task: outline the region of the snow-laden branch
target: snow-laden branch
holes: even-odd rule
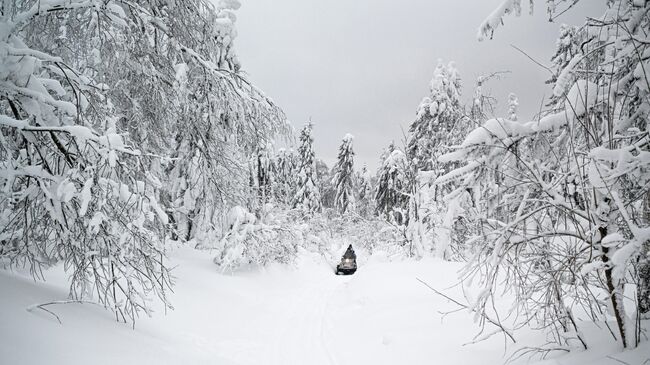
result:
[[[517,17],[521,15],[521,6],[522,0],[505,0],[480,24],[477,34],[477,38],[481,41],[487,38],[492,39],[494,32],[503,22],[503,18],[507,15],[514,13]]]

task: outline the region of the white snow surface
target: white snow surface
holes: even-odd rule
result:
[[[420,278],[439,290],[456,297],[461,296],[459,287],[444,290],[454,284],[459,264],[433,259],[414,261],[390,262],[379,253],[369,258],[359,256],[359,271],[353,276],[334,276],[332,261],[314,253],[303,252],[295,265],[275,265],[222,274],[212,262],[213,252],[180,248],[171,253],[177,281],[172,299],[176,309],[167,313],[157,312],[150,318],[140,318],[134,330],[130,325],[116,322],[110,312],[91,304],[61,304],[44,307],[60,316],[61,325],[53,315],[39,309],[25,310],[35,304],[66,299],[65,275],[61,267],[46,271],[47,282],[36,282],[20,273],[0,270],[0,351],[2,364],[242,364],[437,364],[500,364],[504,362],[503,336],[497,335],[483,342],[462,346],[472,340],[477,328],[470,314],[463,310],[443,317],[440,313],[457,307],[433,293],[416,279]],[[616,364],[608,355],[631,364],[641,364],[650,352],[647,341],[635,350],[617,354],[616,346],[609,341],[607,346],[550,360],[543,364]],[[544,342],[542,334],[529,332],[526,337],[539,343]],[[520,359],[513,364],[526,363]]]

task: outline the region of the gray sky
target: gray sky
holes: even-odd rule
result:
[[[504,26],[498,29],[493,40],[480,42],[475,39],[479,23],[503,0],[242,0],[242,8],[238,11],[236,48],[244,69],[256,85],[281,106],[297,130],[310,118],[315,123],[314,132],[316,154],[331,167],[335,161],[340,143],[346,132],[355,135],[356,169],[366,163],[373,172],[378,164],[381,151],[393,139],[400,145],[403,138],[402,130],[407,131],[421,99],[429,93],[428,86],[438,59],[455,61],[462,77],[464,99],[471,97],[476,79],[479,75],[506,70],[512,72],[489,86],[500,103],[497,113],[503,113],[509,92],[517,93],[520,104],[520,119],[530,118],[538,111],[543,97],[549,94],[549,88],[543,84],[549,73],[533,63],[510,46],[514,44],[545,65],[553,54],[559,23],[581,24],[586,16],[602,15],[605,1],[585,0],[554,23],[548,23],[543,1],[538,1],[534,16],[528,15],[526,7],[520,18],[506,17]]]

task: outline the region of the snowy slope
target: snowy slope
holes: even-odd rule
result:
[[[305,252],[294,266],[276,266],[227,274],[219,273],[209,252],[178,248],[173,254],[177,283],[173,299],[175,310],[168,313],[156,313],[153,318],[141,318],[134,330],[128,325],[116,323],[109,312],[90,304],[65,304],[45,307],[59,314],[62,325],[51,315],[41,310],[27,311],[29,305],[67,298],[63,274],[56,270],[48,272],[48,283],[38,283],[16,274],[0,271],[0,362],[4,364],[41,364],[45,363],[88,364],[394,364],[490,364],[502,364],[504,352],[502,335],[477,344],[464,346],[477,331],[470,315],[463,311],[441,318],[439,311],[456,309],[415,280],[421,278],[442,289],[453,284],[458,264],[429,259],[416,262],[386,262],[378,256],[365,261],[356,275],[344,277],[333,276],[330,264],[318,256]],[[645,346],[620,358],[631,364],[641,364],[650,347]],[[613,349],[588,354],[590,364],[618,363],[606,357]],[[550,361],[545,364],[581,364],[587,354],[576,354],[558,362]],[[529,334],[530,341],[541,341],[540,334]]]

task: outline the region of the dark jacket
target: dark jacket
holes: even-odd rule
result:
[[[343,256],[343,259],[350,258],[348,259],[356,260],[356,255],[353,248],[352,247],[350,244]]]

